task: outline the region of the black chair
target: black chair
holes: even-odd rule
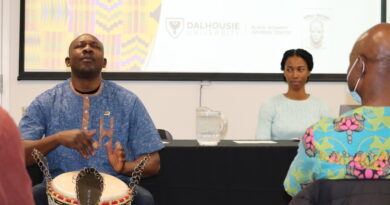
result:
[[[361,106],[362,105],[354,105],[346,104],[342,104],[341,106],[340,104],[339,114],[341,115],[348,111],[355,109]]]
[[[43,174],[38,165],[36,164],[35,164],[28,166],[27,169],[29,175],[32,182],[32,185],[35,185],[41,183],[43,180]]]
[[[157,129],[158,132],[162,140],[173,140],[173,138],[171,134],[171,133],[166,130],[162,129]]]
[[[353,179],[333,180],[321,179],[309,185],[303,189],[290,201],[289,205],[356,205],[369,205],[373,204],[378,205],[390,205],[390,180],[359,180]]]

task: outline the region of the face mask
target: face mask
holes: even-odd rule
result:
[[[360,58],[357,58],[351,67],[351,68],[348,73],[347,76],[347,89],[350,94],[355,101],[359,104],[362,104],[362,101],[360,96],[356,91],[357,88],[361,78],[361,76],[360,76],[355,85],[353,91],[350,91],[349,86],[348,88],[348,83],[349,77],[352,72],[352,71],[355,67],[355,66],[357,63],[359,59]],[[365,69],[365,64],[363,60],[362,63],[363,61],[363,66],[362,73],[364,73]]]

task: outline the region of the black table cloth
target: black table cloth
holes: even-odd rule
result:
[[[199,146],[195,140],[175,140],[169,142],[164,149],[160,151],[161,165],[161,170],[159,175],[151,178],[142,180],[140,184],[153,193],[157,205],[209,205],[222,204],[226,205],[275,204],[288,204],[291,198],[285,193],[283,186],[283,182],[290,164],[295,156],[297,151],[297,142],[293,141],[279,141],[273,144],[266,143],[256,144],[247,143],[239,144],[231,140],[224,140],[220,142],[218,146],[210,147],[205,147]]]

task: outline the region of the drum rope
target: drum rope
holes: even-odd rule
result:
[[[41,152],[34,148],[31,153],[35,161],[42,172],[43,173],[46,186],[47,189],[48,187],[48,185],[52,178],[48,169],[48,163],[46,157],[43,156]]]
[[[148,154],[140,161],[132,173],[132,175],[130,179],[129,187],[133,195],[132,199],[134,199],[134,196],[137,194],[135,190],[134,189],[136,185],[140,182],[143,171],[150,157],[150,154]]]

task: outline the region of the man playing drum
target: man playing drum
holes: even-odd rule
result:
[[[102,79],[101,70],[106,66],[107,61],[104,57],[104,51],[103,44],[94,36],[90,34],[82,34],[72,41],[69,48],[69,56],[65,60],[66,66],[71,67],[71,78],[46,91],[37,97],[27,109],[25,115],[20,122],[20,130],[23,136],[27,165],[36,163],[30,153],[35,148],[46,156],[50,173],[53,178],[65,172],[78,171],[86,167],[92,167],[101,172],[115,176],[128,184],[129,178],[137,165],[146,155],[151,154],[143,172],[143,178],[157,174],[160,168],[160,160],[158,151],[163,148],[163,144],[149,115],[141,101],[135,94],[116,84]],[[137,193],[133,204],[154,204],[152,195],[146,190],[137,185],[136,189]],[[47,204],[46,187],[44,183],[33,186],[34,198],[37,204]]]

